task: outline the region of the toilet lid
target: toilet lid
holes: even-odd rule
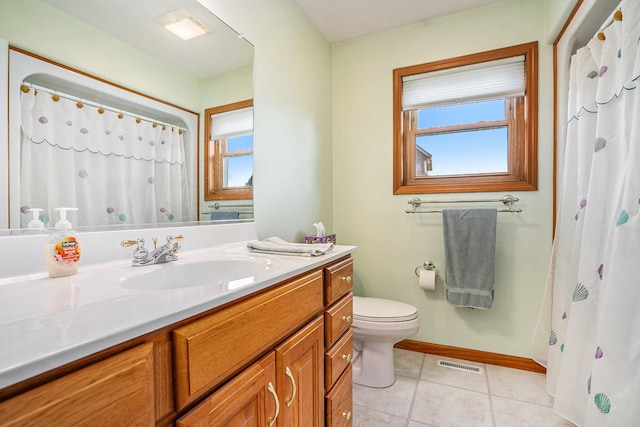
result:
[[[353,296],[353,318],[371,322],[399,322],[412,320],[417,318],[417,308],[409,304],[391,300],[377,298]]]

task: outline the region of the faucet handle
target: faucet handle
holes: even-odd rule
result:
[[[182,241],[184,240],[184,236],[182,235],[177,235],[175,236],[167,236],[167,240],[168,242],[173,241]]]
[[[133,259],[134,257],[133,265],[142,265],[137,261],[143,260],[148,256],[148,250],[144,246],[145,242],[143,238],[141,238],[134,240],[124,240],[120,243],[122,247],[127,247],[137,245],[133,253]]]
[[[121,246],[124,247],[129,247],[135,245],[142,245],[144,244],[144,240],[142,239],[137,239],[135,240],[124,240],[121,242]]]

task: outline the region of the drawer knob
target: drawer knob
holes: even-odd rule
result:
[[[342,416],[348,420],[352,419],[351,418],[351,413],[350,411],[348,412],[342,412],[341,415]]]
[[[351,361],[352,355],[351,353],[347,354],[343,354],[342,356],[342,359],[347,361],[349,363]]]
[[[342,320],[350,324],[352,319],[350,315],[346,316],[342,316]]]
[[[350,283],[352,280],[351,276],[345,276],[347,277],[343,277],[340,279],[344,282]]]

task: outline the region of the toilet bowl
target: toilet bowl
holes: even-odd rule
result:
[[[414,306],[396,301],[376,298],[354,296],[352,324],[353,334],[353,383],[371,387],[387,387],[393,385],[395,378],[394,371],[393,348],[394,344],[417,333],[419,328],[419,322],[417,310]]]

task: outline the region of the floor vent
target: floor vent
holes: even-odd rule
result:
[[[482,373],[482,368],[474,366],[459,363],[448,361],[442,360],[438,360],[438,366],[440,366],[455,369],[469,372],[478,373],[478,374]]]

